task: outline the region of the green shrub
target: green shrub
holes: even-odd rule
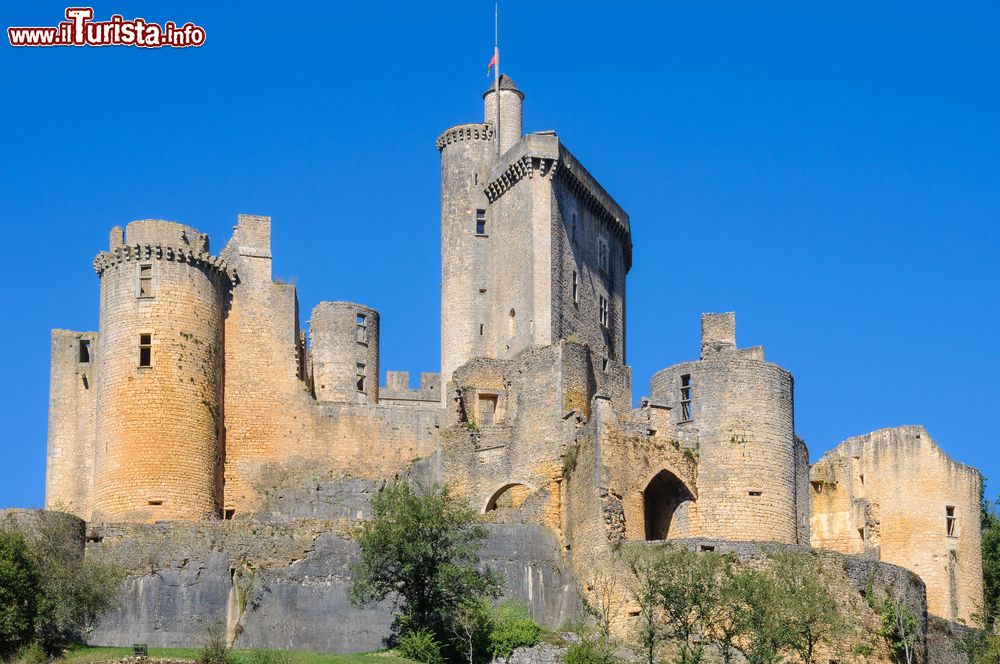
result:
[[[197,659],[197,664],[232,664],[233,660],[230,654],[230,650],[226,640],[223,627],[219,624],[208,628],[206,641]]]
[[[444,660],[441,650],[441,645],[429,629],[418,629],[404,633],[399,637],[396,648],[401,656],[425,664],[443,664]]]
[[[543,632],[542,628],[531,618],[530,610],[525,604],[512,600],[501,602],[495,609],[492,628],[489,635],[490,647],[491,652],[495,658],[509,658],[514,649],[521,647],[530,647],[538,644]]]
[[[13,659],[14,664],[43,664],[48,661],[48,656],[44,648],[41,643],[35,640],[19,649]]]
[[[41,581],[37,566],[23,537],[19,532],[0,530],[0,659],[11,656],[30,641],[34,633],[39,610],[38,603],[41,592]]]
[[[615,660],[610,651],[609,645],[603,638],[595,640],[591,639],[584,639],[579,643],[573,644],[569,646],[564,656],[564,664],[612,664]]]

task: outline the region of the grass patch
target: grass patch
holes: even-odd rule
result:
[[[414,664],[409,660],[395,655],[390,652],[346,654],[322,653],[299,651],[282,651],[281,656],[290,664]],[[131,655],[131,647],[72,646],[58,662],[69,664],[91,664],[124,658]],[[151,659],[197,660],[202,648],[160,648],[151,647],[147,650]],[[254,651],[235,649],[230,652],[231,659],[237,664]]]

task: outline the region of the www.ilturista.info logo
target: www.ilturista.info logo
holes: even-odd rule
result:
[[[89,7],[70,7],[65,10],[66,20],[53,27],[9,27],[7,31],[11,46],[20,47],[83,46],[135,46],[145,48],[171,47],[180,48],[201,46],[206,40],[205,29],[190,22],[178,27],[175,22],[169,21],[162,25],[147,22],[142,18],[126,20],[119,14],[112,15],[108,21],[93,21],[94,11]]]

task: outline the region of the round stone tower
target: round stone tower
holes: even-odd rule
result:
[[[310,330],[313,386],[316,400],[327,402],[361,402],[378,403],[379,351],[379,315],[377,311],[359,304],[347,302],[321,302],[314,308],[310,320]]]
[[[99,254],[93,264],[100,279],[100,334],[97,347],[96,398],[97,404],[94,521],[146,521],[205,518],[216,515],[221,504],[221,449],[223,358],[223,306],[230,282],[223,260],[210,255],[207,236],[175,222],[146,219],[112,231],[110,250]]]
[[[702,360],[679,364],[657,372],[651,380],[652,399],[671,407],[679,444],[698,450],[698,498],[695,508],[700,536],[741,541],[763,540],[803,544],[797,510],[801,491],[794,430],[793,379],[787,370],[765,360],[762,346],[737,350],[735,340],[735,315],[731,314],[705,314],[702,318]]]
[[[488,202],[484,191],[493,158],[493,128],[487,124],[466,124],[450,128],[438,137],[436,144],[441,154],[442,177],[441,216],[442,290],[441,296],[442,398],[447,401],[447,384],[455,370],[480,352],[484,337],[479,334],[479,325],[484,322],[480,301],[485,298],[478,290],[487,286],[483,280],[489,255],[489,235]]]
[[[501,74],[499,82],[500,108],[499,151],[501,155],[515,145],[522,138],[522,107],[524,96],[513,81],[507,75]],[[483,95],[484,103],[484,116],[485,122],[495,128],[497,127],[497,112],[496,91],[494,83]]]

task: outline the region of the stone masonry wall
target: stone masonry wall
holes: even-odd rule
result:
[[[91,517],[95,454],[96,400],[96,377],[98,334],[93,332],[85,333],[62,330],[52,330],[51,350],[48,440],[45,505],[47,509],[68,512],[85,519]],[[81,344],[87,344],[87,357],[81,357]]]
[[[982,481],[979,471],[949,459],[922,426],[907,426],[877,431],[849,439],[817,461],[811,472],[812,489],[811,512],[813,546],[851,553],[862,553],[907,568],[920,575],[927,586],[928,611],[947,620],[970,620],[983,598],[981,544],[979,522]],[[949,525],[949,513],[955,520]]]
[[[329,402],[362,402],[379,403],[379,315],[377,311],[362,305],[346,302],[322,302],[314,308],[310,321],[310,328],[313,392],[318,401]]]

